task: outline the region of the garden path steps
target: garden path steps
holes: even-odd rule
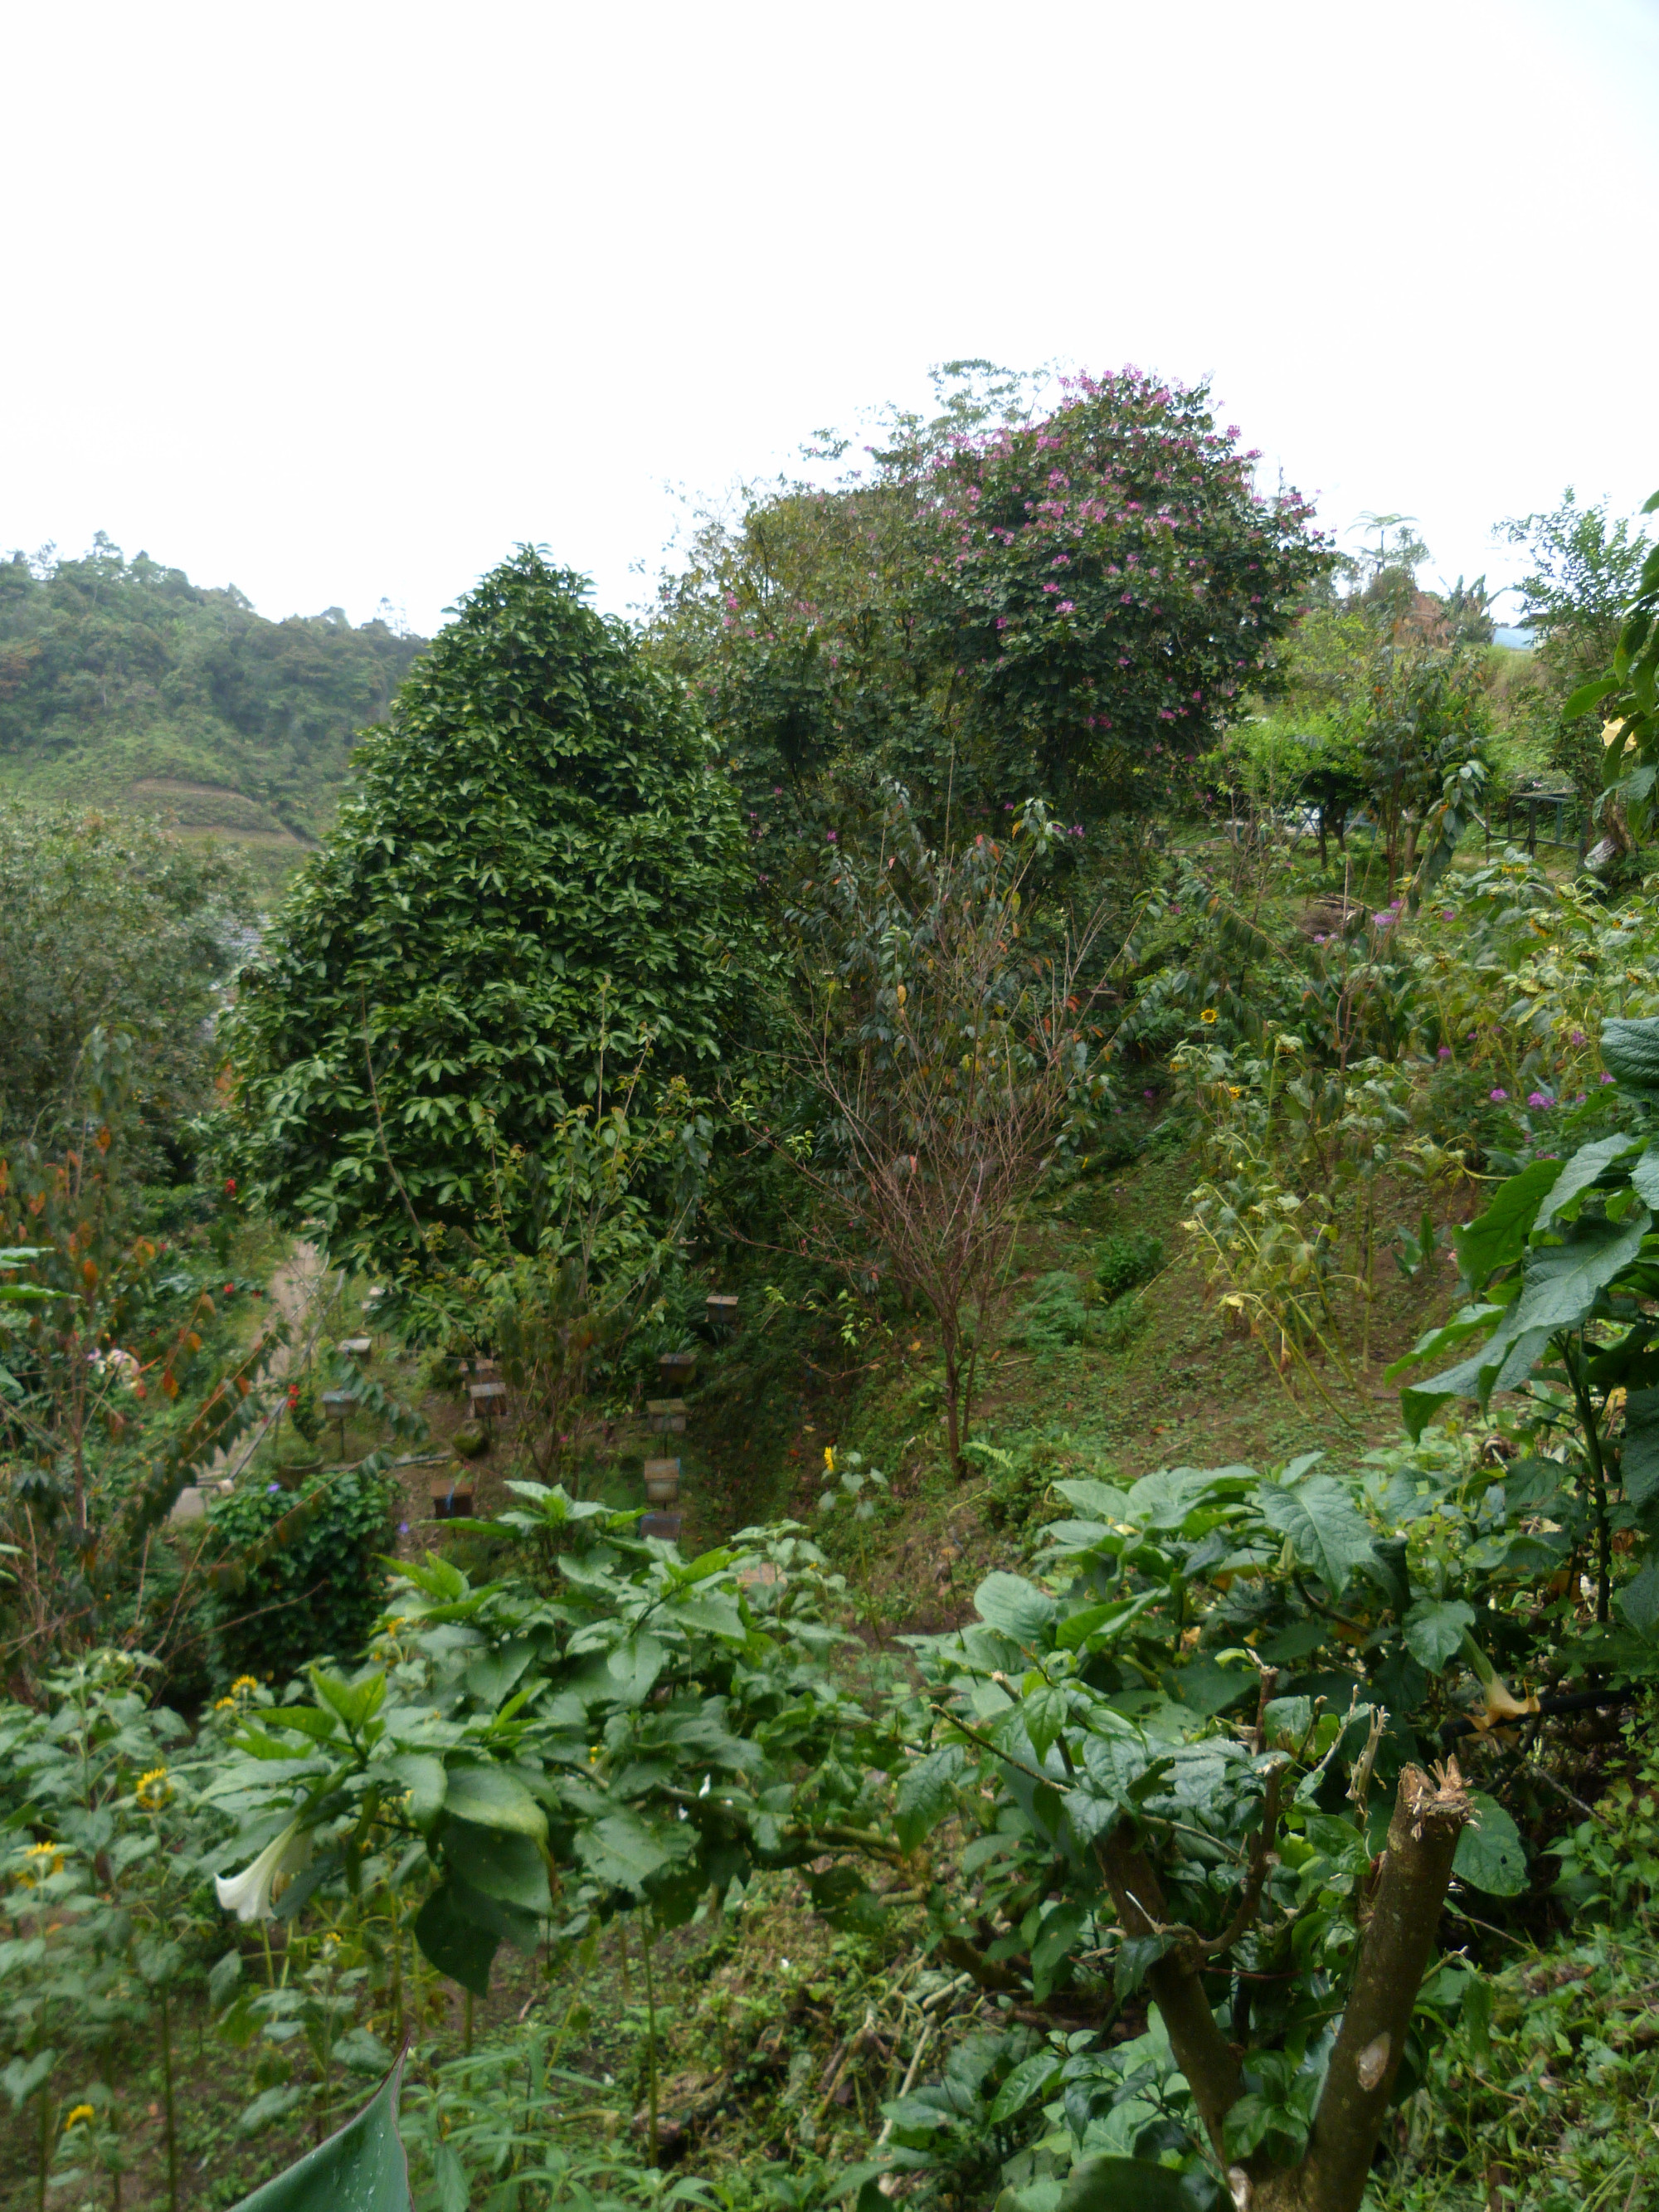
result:
[[[287,1324],[288,1341],[276,1346],[266,1374],[266,1381],[276,1382],[285,1376],[306,1319],[318,1303],[326,1270],[316,1247],[301,1242],[272,1275],[270,1299],[281,1320]],[[234,1451],[220,1448],[196,1482],[183,1488],[169,1517],[176,1521],[198,1520],[204,1516],[207,1498],[216,1488],[229,1483],[250,1455],[252,1446],[246,1441]]]

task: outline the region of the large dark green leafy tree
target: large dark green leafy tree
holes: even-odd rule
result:
[[[151,822],[100,812],[0,803],[0,1144],[37,1139],[49,1143],[80,1125],[90,1076],[88,1048],[100,1034],[123,1038],[129,1074],[119,1099],[123,1133],[136,1147],[129,1165],[143,1179],[178,1181],[188,1173],[193,1146],[189,1123],[210,1102],[214,1064],[210,1036],[222,986],[246,939],[252,887],[222,850],[185,842]]]
[[[501,1218],[530,1183],[507,1165],[550,1145],[568,1111],[605,1100],[645,1055],[647,1090],[706,1079],[729,1047],[750,999],[758,958],[737,806],[683,687],[646,665],[627,629],[585,605],[586,580],[525,548],[482,581],[355,757],[358,786],[325,851],[311,863],[243,983],[228,1031],[236,1076],[234,1154],[246,1191],[285,1223],[316,1217],[333,1252],[389,1264],[435,1230],[470,1231],[483,1217],[533,1247],[536,1223]]]

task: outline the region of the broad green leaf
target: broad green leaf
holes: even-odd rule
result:
[[[1073,1479],[1056,1482],[1053,1486],[1060,1496],[1084,1513],[1107,1522],[1127,1521],[1128,1517],[1127,1495],[1119,1488],[1091,1479]]]
[[[1622,1133],[1583,1146],[1562,1165],[1534,1218],[1532,1232],[1534,1236],[1553,1224],[1571,1203],[1593,1187],[1607,1169],[1636,1152],[1641,1140]]]
[[[1493,1896],[1519,1895],[1527,1887],[1526,1856],[1518,1831],[1509,1812],[1490,1797],[1474,1790],[1469,1793],[1479,1822],[1463,1827],[1452,1865],[1455,1876]]]
[[[210,1973],[208,1985],[210,2014],[216,2017],[224,2011],[239,1993],[242,1977],[242,1961],[240,1951],[234,1949],[221,1957]]]
[[[664,1609],[665,1617],[681,1626],[709,1634],[732,1644],[744,1644],[748,1637],[736,1599],[719,1590],[708,1591],[696,1589],[675,1596]]]
[[[1088,1607],[1063,1619],[1056,1628],[1054,1641],[1060,1650],[1089,1649],[1096,1651],[1112,1640],[1145,1611],[1164,1600],[1168,1592],[1154,1587],[1132,1597]]]
[[[462,1685],[469,1695],[490,1709],[498,1706],[514,1689],[535,1657],[535,1645],[527,1638],[518,1638],[486,1653],[471,1663],[462,1674]]]
[[[1489,1330],[1508,1310],[1500,1304],[1480,1303],[1464,1306],[1450,1322],[1422,1335],[1407,1353],[1384,1369],[1384,1379],[1393,1382],[1407,1370],[1425,1360],[1437,1358],[1474,1334]]]
[[[1318,1576],[1333,1599],[1340,1598],[1356,1570],[1372,1561],[1372,1534],[1344,1487],[1334,1477],[1315,1474],[1291,1489],[1264,1480],[1258,1494],[1259,1507],[1271,1527],[1289,1538],[1298,1559]]]
[[[418,1827],[425,1828],[444,1806],[448,1778],[441,1759],[429,1753],[407,1752],[399,1753],[386,1762],[386,1771],[396,1788],[406,1795],[405,1811]]]
[[[1061,2070],[1062,2060],[1052,2051],[1044,2050],[1035,2053],[1018,2063],[997,2093],[988,2117],[990,2125],[1000,2126],[1024,2109],[1035,2099],[1045,2095]]]
[[[313,1706],[295,1705],[260,1709],[260,1720],[264,1728],[296,1732],[323,1742],[337,1741],[339,1736],[339,1717],[336,1711]]]
[[[1054,1601],[1023,1577],[998,1571],[986,1577],[975,1593],[975,1605],[981,1617],[988,1625],[1029,1651],[1045,1646],[1057,1609]]]
[[[279,2086],[270,2087],[256,2096],[238,2115],[237,2132],[248,2138],[258,2135],[276,2120],[283,2118],[307,2099],[309,2088],[304,2084],[291,2087]]]
[[[1659,1388],[1629,1392],[1625,1407],[1625,1433],[1620,1455],[1622,1479],[1628,1502],[1639,1511],[1645,1509],[1659,1493]]]
[[[393,2063],[392,2052],[369,2028],[360,2024],[351,2029],[331,2047],[333,2060],[356,2072],[383,2075]]]
[[[1314,1716],[1311,1697],[1298,1695],[1272,1699],[1264,1709],[1261,1717],[1266,1745],[1268,1749],[1299,1753],[1312,1733]]]
[[[1659,1557],[1650,1557],[1638,1573],[1618,1593],[1615,1602],[1620,1613],[1639,1633],[1650,1637],[1659,1626]]]
[[[1588,681],[1571,694],[1561,710],[1564,720],[1571,720],[1589,713],[1603,700],[1620,689],[1620,679],[1615,676],[1609,675]]]
[[[1077,1942],[1089,1917],[1089,1907],[1081,1901],[1066,1899],[1048,1908],[1031,1946],[1031,1965],[1034,2001],[1038,2003],[1045,2002],[1061,1964]]]
[[[1259,1694],[1259,1677],[1252,1668],[1238,1667],[1224,1668],[1206,1654],[1169,1672],[1163,1679],[1168,1692],[1202,1718],[1212,1717]]]
[[[1401,1392],[1401,1417],[1409,1436],[1415,1442],[1431,1417],[1454,1397],[1475,1398],[1484,1407],[1495,1389],[1517,1387],[1524,1382],[1549,1342],[1549,1330],[1539,1327],[1517,1336],[1509,1321],[1486,1346],[1455,1367]]]
[[[463,1914],[450,1884],[446,1883],[429,1893],[414,1923],[414,1934],[422,1953],[437,1970],[477,1996],[488,1996],[490,1966],[501,1940],[499,1934]]]
[[[1193,2212],[1193,2200],[1182,2185],[1180,2175],[1170,2168],[1134,2159],[1109,2157],[1087,2160],[1074,2166],[1060,2197],[1058,2212]]]
[[[477,1826],[453,1816],[453,1808],[443,1831],[442,1847],[444,1857],[469,1885],[483,1895],[544,1917],[551,1911],[546,1868],[537,1842],[525,1833]]]
[[[0,2076],[0,2087],[3,2087],[15,2109],[33,2096],[41,2085],[49,2080],[58,2056],[55,2049],[46,2048],[27,2058],[20,2057],[10,2061]]]
[[[624,1809],[605,1815],[577,1832],[575,1849],[591,1874],[599,1881],[640,1893],[646,1881],[667,1863],[672,1855],[664,1838],[630,1811]]]
[[[453,1817],[480,1826],[519,1833],[544,1843],[547,1833],[546,1814],[522,1783],[501,1766],[455,1766],[448,1768],[445,1808]]]
[[[1461,1600],[1440,1601],[1424,1599],[1411,1607],[1403,1624],[1404,1638],[1410,1652],[1430,1674],[1439,1674],[1459,1649],[1465,1632],[1474,1625],[1475,1615],[1472,1607]]]
[[[1638,1256],[1652,1218],[1638,1205],[1621,1223],[1601,1218],[1581,1219],[1571,1225],[1561,1244],[1547,1245],[1529,1252],[1525,1261],[1522,1292],[1512,1311],[1509,1328],[1516,1339],[1536,1329],[1553,1333],[1578,1326],[1589,1316],[1600,1293]]]
[[[309,1676],[318,1695],[351,1729],[360,1729],[375,1712],[386,1697],[386,1681],[384,1673],[373,1671],[358,1682],[351,1683],[322,1668],[312,1667]]]
[[[1475,1398],[1484,1406],[1494,1391],[1521,1386],[1554,1334],[1579,1326],[1590,1315],[1599,1297],[1624,1269],[1636,1260],[1652,1218],[1639,1206],[1620,1224],[1600,1218],[1581,1219],[1570,1227],[1562,1243],[1540,1247],[1526,1255],[1522,1292],[1498,1331],[1482,1350],[1451,1370],[1401,1393],[1402,1413],[1408,1433],[1415,1439],[1439,1407],[1454,1396]]]
[[[913,1852],[955,1805],[953,1783],[963,1769],[965,1760],[960,1747],[948,1746],[927,1755],[907,1771],[897,1785],[896,1829],[902,1849]]]
[[[1480,1291],[1497,1269],[1513,1263],[1521,1255],[1541,1203],[1560,1175],[1561,1163],[1540,1159],[1501,1185],[1486,1211],[1466,1226],[1451,1231],[1451,1242],[1457,1253],[1463,1277],[1472,1290]]]
[[[398,2126],[398,2104],[404,2061],[401,2055],[373,2099],[353,2120],[286,2171],[243,2200],[234,2212],[411,2212],[407,2162]]]
[[[1622,1088],[1640,1091],[1659,1091],[1659,1017],[1643,1019],[1614,1019],[1603,1023],[1600,1040],[1603,1063]]]
[[[432,2155],[434,2178],[438,2193],[438,2212],[469,2212],[471,2196],[465,2167],[453,2145],[447,2142],[441,2142],[434,2147]]]
[[[614,1686],[613,1694],[620,1704],[631,1707],[643,1703],[660,1674],[668,1656],[663,1645],[649,1632],[637,1632],[607,1655],[606,1668]]]
[[[1022,1698],[1019,1712],[1036,1759],[1042,1760],[1065,1726],[1068,1707],[1063,1690],[1045,1683]]]
[[[1251,1471],[1234,1465],[1213,1469],[1187,1468],[1158,1469],[1136,1481],[1128,1491],[1127,1511],[1122,1517],[1138,1527],[1152,1530],[1176,1530],[1181,1528],[1194,1508],[1201,1503],[1217,1483],[1246,1475]]]

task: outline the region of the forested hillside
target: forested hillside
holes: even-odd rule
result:
[[[1537,652],[1495,647],[1482,582],[1430,590],[1399,517],[1350,560],[1215,419],[1206,392],[1133,373],[1076,381],[1046,416],[969,363],[933,422],[893,415],[867,468],[766,487],[699,533],[644,626],[596,612],[584,574],[520,544],[470,590],[426,654],[381,626],[270,623],[140,559],[7,569],[5,759],[15,776],[137,805],[193,781],[252,805],[300,850],[370,721],[316,855],[273,913],[233,858],[105,807],[0,805],[0,2212],[1636,2212],[1659,2201],[1659,555],[1643,522],[1574,501],[1516,522]]]
[[[356,733],[379,719],[426,643],[377,619],[354,628],[339,609],[270,622],[232,586],[207,588],[142,552],[130,561],[101,534],[81,559],[13,555],[0,564],[0,794],[50,802],[92,802],[173,817],[186,837],[217,833],[245,848],[259,877],[270,887],[282,881],[331,821]]]

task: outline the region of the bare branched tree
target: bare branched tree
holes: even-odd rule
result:
[[[866,1290],[887,1277],[933,1309],[941,1333],[948,1451],[960,1471],[978,1370],[992,1344],[1004,1300],[1011,1254],[1026,1206],[1097,1085],[1101,1031],[1092,1005],[1105,983],[1085,981],[1096,960],[1103,915],[1076,929],[1056,920],[1057,935],[1032,927],[1030,880],[1060,834],[1033,800],[1005,840],[981,835],[948,855],[928,849],[902,801],[890,809],[878,842],[858,853],[836,846],[821,880],[807,885],[790,915],[799,957],[791,1061],[823,1103],[823,1119],[809,1136],[775,1139],[809,1192],[815,1248]]]

